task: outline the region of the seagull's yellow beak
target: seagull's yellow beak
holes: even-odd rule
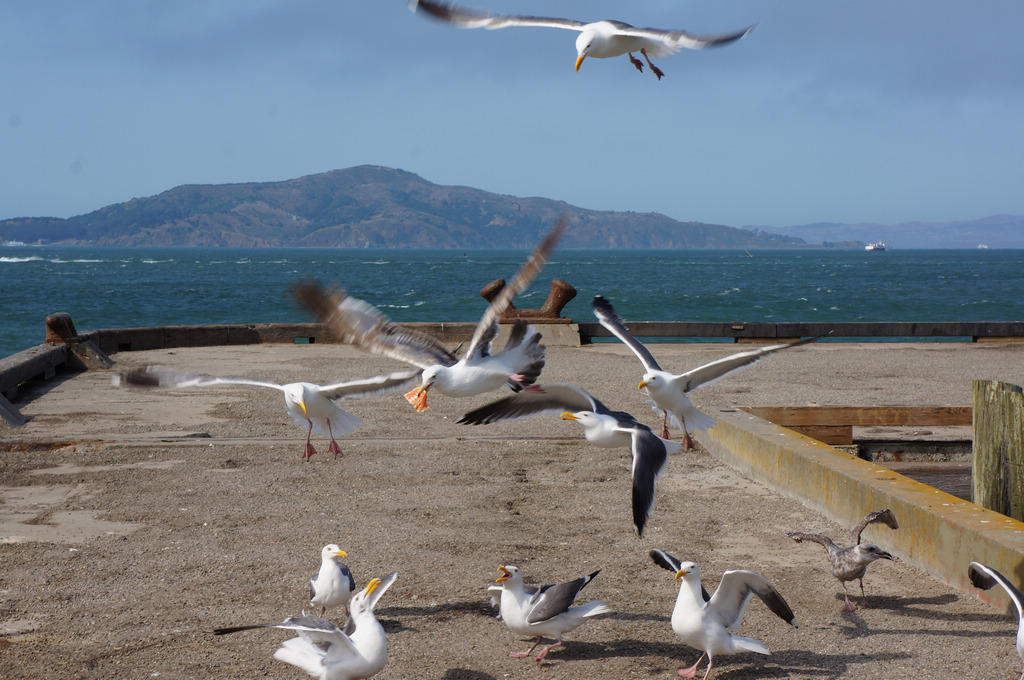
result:
[[[639,383],[638,388],[638,389],[642,389],[646,387],[649,383],[645,380],[644,380]]]
[[[575,63],[575,71],[578,72],[585,58],[585,55],[579,55]]]
[[[683,569],[681,569],[676,572],[675,577],[677,580],[690,573],[689,570]]]
[[[307,410],[305,405],[304,400],[300,400],[299,399],[298,404],[302,411],[303,415],[308,417]]]
[[[502,582],[508,579],[512,574],[503,566],[499,566],[498,569],[502,574],[495,582]]]
[[[380,585],[381,581],[379,578],[373,578],[367,585],[364,590],[365,594],[368,595],[370,594]]]
[[[578,420],[577,416],[576,416],[572,413],[567,412],[563,412],[561,415],[561,419],[564,420]]]
[[[340,549],[337,551],[333,554],[339,557],[347,557],[347,553],[343,550]]]

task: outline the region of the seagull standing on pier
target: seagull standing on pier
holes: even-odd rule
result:
[[[690,431],[698,432],[709,429],[715,425],[715,419],[696,408],[686,394],[700,387],[712,384],[733,373],[750,366],[772,353],[816,341],[822,336],[736,353],[678,375],[663,371],[650,351],[627,331],[625,323],[606,299],[598,294],[593,300],[593,309],[600,323],[628,347],[642,362],[645,372],[638,386],[651,397],[656,410],[661,410],[663,417],[662,438],[669,439],[668,425],[670,418],[674,427],[682,429],[684,433],[682,440],[685,450],[693,449]]]
[[[412,0],[409,7],[414,11],[421,10],[434,17],[461,28],[476,28],[497,29],[519,26],[560,28],[579,32],[576,41],[577,58],[574,70],[578,71],[585,58],[612,58],[626,54],[638,71],[643,72],[643,63],[632,54],[637,51],[643,56],[652,73],[660,80],[665,74],[651,62],[651,58],[658,58],[674,54],[682,48],[701,49],[728,44],[746,36],[755,26],[730,33],[715,35],[696,35],[684,31],[634,27],[624,22],[612,20],[588,22],[560,18],[493,14],[451,4],[435,2],[431,0]]]
[[[323,546],[321,554],[321,566],[317,574],[310,579],[310,606],[321,607],[320,617],[324,616],[327,608],[342,607],[347,615],[349,602],[355,589],[355,581],[348,566],[340,562],[339,558],[347,557],[347,553],[334,544]]]
[[[500,616],[510,630],[520,635],[537,636],[534,644],[527,652],[512,652],[508,655],[513,658],[524,658],[530,656],[545,636],[557,639],[555,643],[545,646],[537,656],[536,661],[542,661],[551,649],[563,645],[562,636],[583,624],[587,619],[611,611],[604,602],[597,600],[578,606],[571,606],[579,593],[599,572],[564,583],[553,585],[548,584],[535,588],[524,587],[522,575],[518,567],[509,565],[498,567],[502,574],[496,581],[503,584],[500,599]]]
[[[611,410],[584,390],[572,384],[548,384],[535,391],[519,393],[480,407],[461,416],[457,423],[478,425],[523,418],[535,415],[560,414],[563,420],[573,420],[583,426],[586,440],[596,446],[607,448],[629,447],[632,454],[631,478],[632,482],[632,511],[635,531],[639,537],[653,508],[656,482],[666,465],[669,454],[677,452],[680,447],[678,443],[662,439],[628,413]]]
[[[817,542],[827,550],[831,574],[840,581],[844,590],[844,602],[843,611],[854,611],[857,607],[868,608],[864,591],[863,580],[867,567],[873,562],[879,559],[893,559],[892,555],[874,544],[861,542],[861,534],[868,525],[874,523],[882,523],[894,530],[899,528],[896,520],[890,509],[873,512],[865,516],[852,532],[853,544],[846,548],[841,549],[828,537],[820,534],[799,532],[787,532],[787,536],[798,542],[808,541]],[[849,599],[846,582],[858,578],[862,595],[862,602],[856,606]]]
[[[328,290],[316,283],[302,283],[295,286],[294,293],[299,302],[321,320],[338,339],[375,354],[410,363],[420,368],[420,385],[404,396],[417,411],[427,410],[427,392],[432,389],[451,397],[471,397],[508,386],[514,391],[533,389],[544,365],[544,346],[539,344],[541,334],[519,318],[514,324],[503,352],[492,354],[491,345],[499,330],[498,321],[516,295],[526,290],[540,272],[568,224],[567,218],[563,216],[525,262],[510,283],[501,290],[488,307],[478,324],[463,357],[459,360],[439,342],[426,334],[407,329],[393,323],[370,304],[349,296],[341,290]]]
[[[760,641],[730,633],[740,626],[747,604],[756,595],[769,609],[785,622],[796,627],[795,617],[790,607],[770,582],[758,573],[750,571],[731,570],[724,573],[715,593],[709,597],[701,584],[701,571],[694,562],[682,562],[663,550],[655,549],[649,553],[655,563],[672,572],[681,583],[671,618],[672,629],[686,645],[702,650],[703,654],[692,667],[677,670],[680,677],[695,678],[697,667],[706,654],[709,663],[703,680],[708,678],[716,655],[740,653],[746,651],[767,655],[771,652]]]
[[[406,371],[365,379],[341,381],[325,385],[302,382],[281,384],[266,380],[237,377],[227,377],[200,375],[169,370],[159,366],[148,365],[114,376],[113,381],[114,386],[157,388],[179,388],[223,385],[234,386],[252,386],[283,391],[287,413],[299,424],[308,427],[303,457],[307,461],[318,452],[311,443],[312,434],[326,435],[331,439],[327,450],[337,458],[341,451],[334,436],[349,434],[361,424],[360,419],[338,407],[337,403],[349,397],[366,397],[398,390],[407,386],[419,376],[417,371]]]

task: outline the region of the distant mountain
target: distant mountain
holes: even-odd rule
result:
[[[525,198],[496,194],[468,187],[435,185],[410,172],[375,166],[360,166],[280,182],[181,186],[149,198],[139,198],[71,218],[21,218],[0,221],[0,241],[21,241],[29,243],[136,246],[280,246],[452,248],[533,247],[563,212],[572,220],[563,246],[573,248],[748,249],[802,247],[802,239],[755,230],[674,220],[658,213],[608,212],[588,210],[547,198]]]
[[[909,222],[896,225],[820,223],[780,228],[764,228],[772,232],[802,239],[809,244],[827,244],[835,246],[838,241],[884,242],[891,248],[919,249],[932,248],[964,249],[985,245],[991,248],[1024,248],[1024,216],[995,215],[975,220],[946,222]]]

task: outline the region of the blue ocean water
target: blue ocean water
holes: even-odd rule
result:
[[[338,283],[356,297],[367,299],[396,321],[476,321],[485,307],[478,290],[495,278],[511,278],[525,257],[522,250],[243,249],[7,246],[0,248],[0,358],[43,342],[47,314],[69,312],[78,329],[187,324],[300,322],[310,320],[288,297],[288,284],[307,277]],[[589,299],[599,293],[609,298],[625,319],[747,322],[822,321],[1024,321],[1024,250],[893,250],[882,252],[814,250],[724,251],[623,251],[558,249],[534,286],[515,303],[528,309],[544,304],[552,277],[567,280],[579,293],[563,313],[577,320],[592,320]]]

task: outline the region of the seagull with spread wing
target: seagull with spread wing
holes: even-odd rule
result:
[[[387,658],[386,632],[376,618],[373,611],[375,604],[397,578],[397,573],[393,573],[382,579],[373,578],[363,590],[353,596],[350,603],[351,617],[344,631],[331,622],[314,616],[287,617],[283,622],[239,626],[215,629],[212,633],[219,635],[260,628],[278,628],[294,630],[299,636],[285,641],[273,656],[279,660],[298,667],[319,680],[360,680],[372,677],[383,669]]]
[[[577,72],[585,58],[612,58],[627,54],[631,63],[642,73],[644,64],[632,54],[637,51],[642,55],[653,73],[660,80],[665,74],[651,62],[651,58],[658,58],[674,54],[682,48],[699,49],[724,45],[741,39],[753,30],[753,25],[742,30],[718,35],[698,35],[679,30],[669,30],[635,27],[620,21],[610,20],[587,22],[561,18],[493,14],[452,4],[423,0],[411,0],[410,7],[414,12],[420,10],[436,18],[461,28],[498,29],[515,26],[556,28],[577,31],[576,47],[577,55],[575,68]]]
[[[420,369],[420,385],[405,397],[417,411],[427,410],[427,392],[432,389],[451,397],[471,397],[508,386],[514,391],[533,389],[544,365],[544,346],[539,343],[541,335],[522,319],[515,320],[503,352],[492,354],[491,345],[499,330],[498,321],[516,295],[526,290],[540,272],[569,223],[564,215],[531,254],[512,280],[492,301],[479,322],[462,358],[458,359],[438,341],[430,336],[395,324],[367,302],[350,297],[344,291],[327,289],[316,283],[300,283],[293,288],[296,299],[326,325],[329,331],[343,342],[355,345],[371,353],[410,363]]]
[[[731,632],[739,628],[747,605],[754,596],[760,598],[770,610],[785,622],[796,627],[795,617],[787,602],[768,580],[754,571],[731,570],[724,573],[715,593],[709,597],[701,582],[701,571],[694,562],[683,562],[661,549],[650,550],[650,556],[656,564],[672,572],[681,583],[671,618],[672,629],[686,645],[702,650],[703,654],[692,667],[677,670],[680,677],[695,678],[697,667],[706,654],[709,663],[703,680],[709,677],[715,655],[749,652],[768,655],[770,651],[758,640],[737,635]]]
[[[610,409],[584,390],[569,384],[553,383],[531,392],[521,392],[480,407],[461,416],[457,423],[477,425],[519,419],[535,415],[551,415],[560,414],[562,419],[576,421],[583,426],[586,440],[596,446],[607,448],[629,447],[632,454],[632,508],[634,527],[638,536],[642,535],[645,524],[653,508],[656,482],[665,467],[669,454],[677,452],[680,447],[678,443],[662,439],[628,413]]]
[[[637,389],[644,389],[651,398],[656,409],[663,413],[662,438],[669,439],[668,424],[670,418],[674,427],[684,430],[683,443],[685,450],[693,449],[690,431],[698,432],[709,429],[715,425],[715,419],[696,408],[686,394],[700,387],[712,384],[737,371],[750,366],[772,353],[813,342],[825,336],[820,336],[788,343],[772,345],[733,354],[678,375],[663,370],[648,349],[627,331],[625,323],[606,299],[598,294],[593,301],[593,309],[601,325],[626,345],[640,360],[646,370]]]
[[[969,566],[969,578],[975,587],[986,591],[998,584],[1011,599],[1018,613],[1018,629],[1016,639],[1016,650],[1023,663],[1024,661],[1024,595],[1005,576],[995,569],[978,562],[971,562]],[[1023,669],[1019,680],[1024,680],[1024,671]]]
[[[861,534],[869,524],[881,523],[894,530],[900,528],[893,514],[889,509],[868,513],[855,528],[852,533],[853,542],[848,548],[840,548],[828,537],[820,534],[800,532],[787,532],[787,536],[798,542],[809,541],[820,543],[827,551],[831,574],[840,581],[844,589],[844,602],[843,611],[853,611],[859,606],[863,608],[868,607],[864,591],[863,580],[867,567],[873,562],[879,559],[893,560],[893,556],[873,543],[861,543]],[[862,595],[862,602],[856,606],[849,599],[846,582],[858,578]]]
[[[275,389],[283,392],[287,411],[294,420],[308,429],[303,458],[308,461],[317,452],[310,440],[313,433],[330,437],[329,451],[336,459],[341,450],[334,436],[353,432],[361,423],[359,418],[341,409],[336,403],[350,397],[364,397],[387,393],[407,386],[417,378],[419,373],[415,371],[406,371],[365,379],[341,381],[325,385],[302,382],[283,384],[261,379],[201,375],[170,370],[159,366],[148,365],[113,376],[114,385],[153,388],[179,388],[223,385],[232,386],[249,386]]]
[[[611,611],[604,602],[597,600],[578,606],[572,606],[579,593],[599,572],[564,583],[552,585],[548,584],[537,587],[524,586],[521,572],[515,565],[499,566],[500,576],[496,581],[503,584],[500,599],[500,616],[510,630],[520,635],[537,636],[534,644],[527,652],[511,652],[509,656],[513,658],[529,657],[545,636],[556,639],[556,643],[543,647],[535,661],[542,661],[552,648],[562,646],[563,635],[582,625],[587,619]]]

